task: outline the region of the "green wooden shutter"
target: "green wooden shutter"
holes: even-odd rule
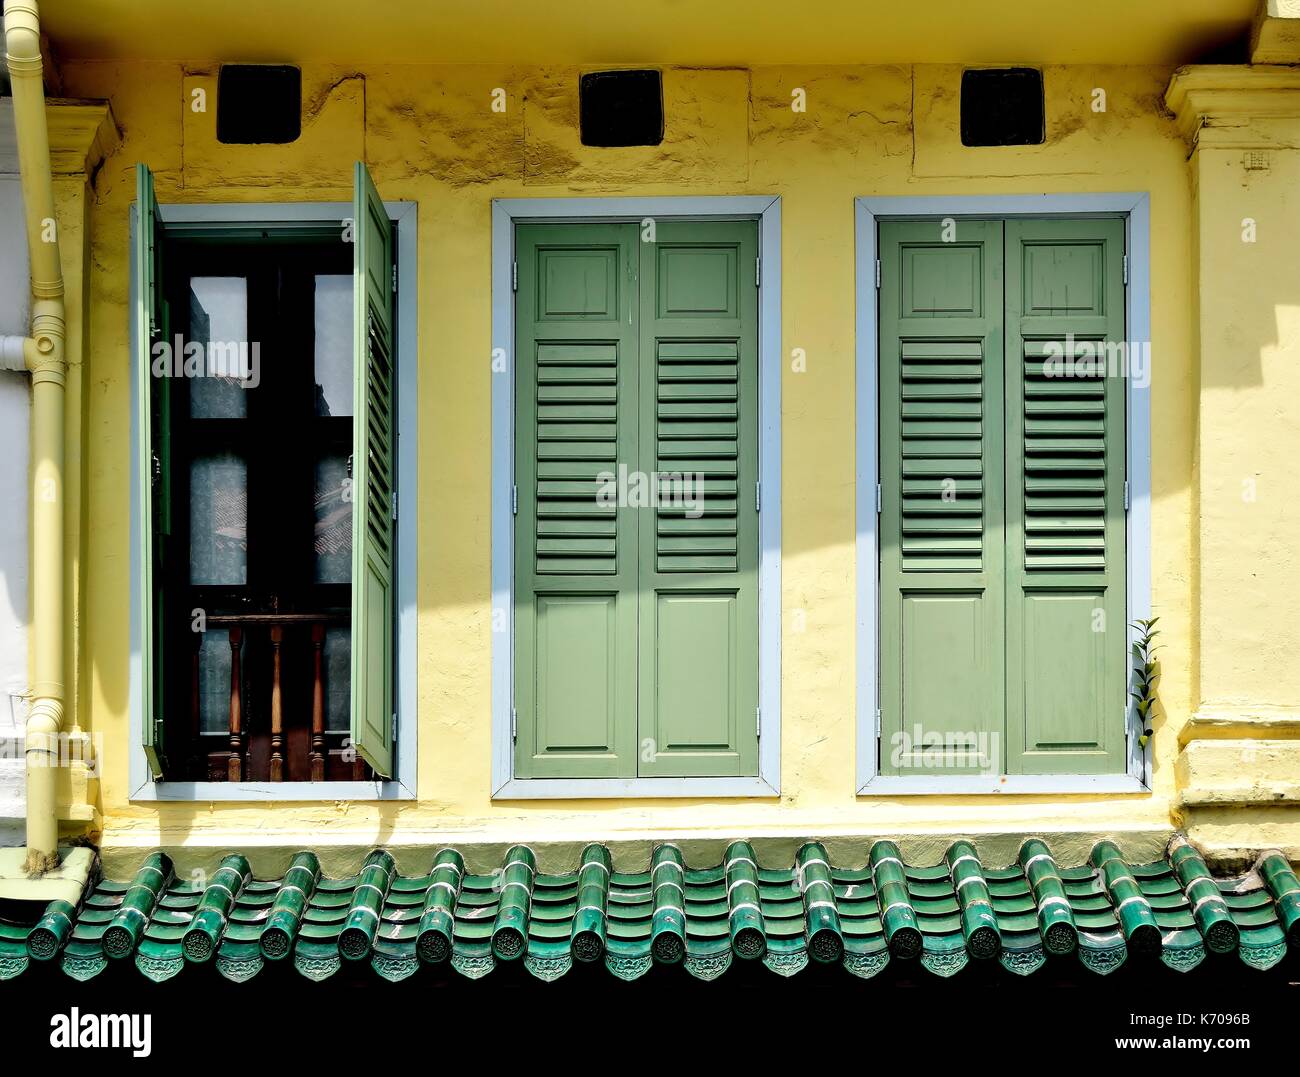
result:
[[[393,230],[388,214],[363,163],[355,165],[354,206],[354,389],[351,733],[354,748],[379,776],[391,778],[394,772],[393,636],[395,556],[395,343],[393,297]]]
[[[944,242],[939,221],[885,223],[880,226],[880,468],[881,774],[950,774],[1002,768],[1000,733],[1004,724],[1002,458],[1003,431],[1002,374],[1003,333],[1002,226],[1000,222],[959,221],[954,241]]]
[[[678,496],[639,511],[640,556],[639,579],[639,774],[643,776],[755,775],[758,768],[758,481],[757,226],[754,222],[677,222],[658,222],[655,241],[640,243],[640,427],[636,467],[641,473],[671,477],[661,488]],[[703,476],[702,490],[692,489],[696,474]]]
[[[1102,219],[1009,221],[1006,226],[1006,398],[1008,402],[1007,502],[1008,772],[1013,773],[1121,773],[1124,769],[1126,643],[1124,476],[1125,379],[1101,355],[1101,370],[1053,365],[1072,337],[1074,353],[1086,360],[1087,346],[1124,341],[1123,221]]]
[[[170,528],[170,380],[152,377],[154,341],[167,340],[166,313],[161,284],[161,233],[151,173],[143,163],[136,166],[137,198],[137,225],[134,237],[136,374],[137,380],[137,475],[141,550],[140,611],[141,706],[143,747],[154,779],[164,778],[166,766],[163,677],[164,611],[163,565]]]
[[[598,501],[601,473],[618,474],[620,465],[634,467],[637,455],[636,225],[563,224],[520,226],[515,235],[517,274],[516,318],[515,723],[515,775],[525,778],[630,777],[636,775],[637,589],[638,575],[636,509]]]

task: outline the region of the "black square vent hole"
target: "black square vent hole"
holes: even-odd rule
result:
[[[962,75],[960,133],[963,146],[1006,146],[1042,144],[1045,140],[1044,95],[1041,71],[1029,68],[965,70]]]
[[[301,73],[299,67],[282,65],[252,65],[228,64],[221,67],[218,78],[217,133],[218,142],[226,144],[283,144],[295,141],[301,133]]]
[[[661,144],[664,134],[664,121],[661,74],[658,70],[622,70],[586,73],[580,77],[580,119],[581,141],[585,146],[602,147],[652,146]]]

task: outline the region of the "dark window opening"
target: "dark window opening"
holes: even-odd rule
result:
[[[1041,71],[1028,68],[964,70],[961,83],[960,125],[961,141],[964,146],[1005,146],[1042,144],[1045,140],[1044,95]]]
[[[662,143],[664,135],[664,118],[661,75],[658,70],[599,71],[582,75],[580,81],[580,124],[582,145],[596,147],[654,146]]]
[[[168,438],[158,463],[164,482],[161,572],[163,655],[155,670],[162,688],[173,777],[192,780],[295,781],[370,779],[373,773],[350,748],[353,392],[353,287],[351,247],[334,239],[219,243],[195,239],[167,244],[164,340],[183,365],[183,376],[152,378],[155,409],[166,409]]]

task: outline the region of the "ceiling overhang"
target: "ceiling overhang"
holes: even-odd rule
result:
[[[317,63],[360,65],[446,63],[748,66],[786,64],[999,63],[1130,65],[1177,65],[1202,61],[1238,44],[1243,61],[1258,0],[1097,0],[1083,6],[1027,0],[926,0],[913,4],[833,0],[793,7],[785,0],[648,0],[636,5],[593,6],[590,0],[514,0],[492,5],[454,0],[392,0],[361,6],[336,0],[282,0],[256,4],[208,3],[167,0],[48,0],[42,7],[42,22],[62,59],[130,59],[194,64],[226,61]]]

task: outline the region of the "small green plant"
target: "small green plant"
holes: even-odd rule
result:
[[[1156,703],[1156,685],[1160,677],[1155,656],[1156,646],[1152,641],[1160,633],[1154,629],[1159,617],[1133,622],[1132,627],[1138,631],[1138,638],[1134,641],[1132,649],[1134,675],[1131,696],[1134,701],[1140,727],[1139,744],[1144,750],[1152,735],[1152,725]]]

